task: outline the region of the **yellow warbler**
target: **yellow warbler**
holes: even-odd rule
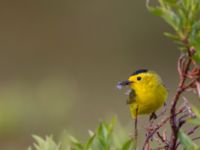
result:
[[[120,88],[123,86],[129,86],[130,90],[128,99],[127,103],[129,104],[132,117],[135,118],[139,115],[146,114],[151,114],[151,113],[155,115],[154,112],[164,104],[166,99],[167,99],[168,93],[167,89],[164,86],[160,77],[156,72],[150,71],[146,69],[142,69],[134,72],[128,79],[129,80],[123,81],[118,83],[118,88]]]

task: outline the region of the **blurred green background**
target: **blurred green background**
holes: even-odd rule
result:
[[[65,129],[76,136],[84,139],[87,134],[87,129],[94,129],[99,120],[106,118],[109,116],[117,115],[121,123],[125,125],[132,122],[126,102],[126,97],[123,91],[116,90],[116,85],[118,81],[126,79],[130,73],[137,69],[144,68],[148,68],[157,71],[162,77],[171,94],[173,94],[177,81],[176,66],[176,62],[179,52],[171,41],[163,36],[163,32],[171,30],[161,19],[150,14],[145,7],[145,0],[80,0],[20,0],[16,1],[12,0],[1,0],[0,11],[0,17],[1,21],[0,28],[0,135],[0,149],[9,150],[18,150],[26,149],[33,141],[31,135],[34,134],[42,135],[51,134],[58,135]]]

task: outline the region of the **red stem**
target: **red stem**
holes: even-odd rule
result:
[[[185,89],[184,85],[187,78],[186,75],[188,72],[192,61],[191,56],[192,55],[190,51],[190,49],[188,49],[188,55],[189,59],[183,71],[184,72],[180,74],[180,80],[179,85],[177,89],[177,91],[173,99],[173,101],[172,106],[170,111],[171,115],[170,119],[170,123],[172,131],[170,141],[170,148],[168,149],[173,150],[175,150],[177,142],[177,137],[179,130],[179,128],[177,124],[177,121],[175,113],[176,111],[176,106],[181,94],[185,91],[186,87]]]
[[[143,146],[142,150],[146,150],[146,148],[149,144],[149,141],[158,130],[162,127],[169,121],[171,117],[169,116],[165,118],[158,124],[157,123],[156,127],[153,129],[154,130],[149,133],[148,134],[143,145]],[[181,113],[183,112],[185,107],[181,107],[175,114],[175,116],[176,116]]]

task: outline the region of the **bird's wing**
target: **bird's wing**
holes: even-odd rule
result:
[[[134,102],[135,100],[136,94],[134,90],[132,88],[129,94],[128,101],[127,99],[127,104],[130,104]]]

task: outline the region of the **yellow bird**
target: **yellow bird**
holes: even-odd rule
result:
[[[150,119],[152,119],[152,117],[156,117],[155,112],[159,108],[164,105],[168,95],[168,92],[163,83],[160,77],[156,72],[150,71],[146,69],[142,69],[134,72],[128,79],[128,80],[118,83],[118,88],[120,88],[123,86],[129,86],[130,88],[129,97],[127,103],[129,104],[132,117],[135,119],[138,115],[149,114],[151,114]]]

